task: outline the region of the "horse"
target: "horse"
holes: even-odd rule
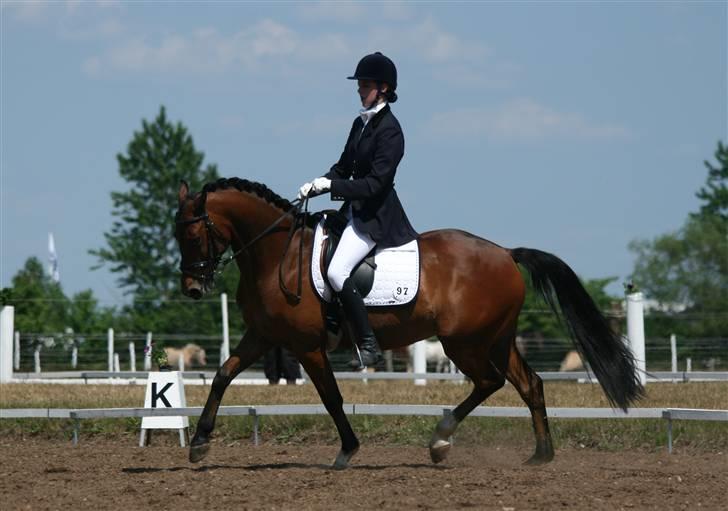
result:
[[[583,362],[578,352],[574,350],[570,350],[565,356],[560,365],[559,372],[579,371],[584,370]]]
[[[518,352],[515,342],[518,316],[524,302],[525,284],[518,263],[530,274],[532,286],[565,322],[575,345],[588,361],[611,405],[625,410],[644,393],[635,369],[635,361],[623,338],[615,334],[570,267],[555,255],[529,248],[508,249],[459,229],[442,229],[419,234],[420,286],[416,299],[404,305],[369,308],[369,319],[382,349],[396,348],[437,335],[449,357],[474,386],[470,394],[436,425],[429,444],[429,454],[434,464],[445,460],[451,448],[449,439],[466,416],[509,380],[529,408],[536,441],[535,452],[525,463],[539,464],[551,461],[555,455],[548,423],[542,380]],[[238,178],[223,179],[204,185],[201,191],[192,195],[186,182],[180,183],[174,233],[180,250],[181,293],[197,301],[212,288],[218,266],[234,260],[240,271],[236,301],[248,329],[216,374],[189,449],[189,462],[198,462],[208,454],[217,413],[225,391],[234,378],[276,344],[291,349],[305,369],[339,432],[341,446],[332,467],[345,469],[361,446],[343,410],[343,400],[326,353],[325,305],[317,296],[310,277],[314,221],[306,221],[301,201],[289,202],[262,184]],[[230,247],[234,253],[223,262],[223,253]]]
[[[431,363],[435,364],[435,372],[439,373],[446,372],[450,372],[451,367],[450,366],[451,362],[445,353],[444,349],[441,342],[437,341],[425,340],[425,359],[426,363]],[[407,371],[412,373],[414,365],[414,345],[412,344],[403,349],[393,351],[407,357]]]
[[[183,348],[165,347],[164,350],[167,356],[168,364],[174,367],[178,366],[180,358],[182,358],[184,366],[182,367],[191,367],[195,362],[195,365],[203,366],[207,366],[206,351],[198,345],[193,343],[188,343]]]

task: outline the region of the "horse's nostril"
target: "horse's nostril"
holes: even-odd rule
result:
[[[202,298],[202,291],[198,289],[190,289],[188,292],[188,296],[195,300],[198,300]]]

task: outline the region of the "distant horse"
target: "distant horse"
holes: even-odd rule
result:
[[[435,372],[440,373],[450,370],[450,361],[445,352],[441,342],[426,340],[425,343],[425,361],[429,364],[435,364]],[[407,371],[412,373],[414,365],[414,344],[410,344],[407,348],[405,352],[408,357]]]
[[[515,346],[517,320],[524,301],[525,285],[517,264],[521,264],[530,274],[533,286],[562,317],[578,349],[585,355],[611,404],[625,409],[643,393],[630,350],[612,330],[572,270],[555,255],[527,248],[508,249],[463,231],[448,229],[419,234],[420,287],[415,300],[405,305],[369,308],[369,319],[382,348],[386,350],[438,335],[448,356],[473,383],[472,393],[437,425],[429,445],[431,459],[436,463],[445,459],[451,446],[449,441],[461,420],[509,380],[530,409],[537,445],[529,463],[546,463],[555,456],[548,424],[541,378],[529,367]],[[224,393],[233,378],[263,355],[271,346],[280,345],[292,350],[307,372],[339,432],[342,447],[334,462],[334,468],[345,468],[360,445],[343,410],[343,401],[326,354],[325,309],[311,282],[312,222],[305,223],[298,207],[259,183],[233,178],[204,185],[202,192],[191,195],[186,182],[180,186],[175,235],[181,252],[181,293],[198,301],[212,287],[214,275],[226,249],[231,246],[240,272],[237,301],[248,329],[230,357],[217,372],[190,447],[190,461],[197,462],[207,454],[217,413]]]
[[[207,366],[206,354],[205,350],[198,345],[193,343],[189,343],[182,348],[165,347],[164,350],[167,355],[168,364],[174,368],[178,367],[180,357],[183,361],[185,369],[194,365],[203,366]]]
[[[584,365],[582,360],[578,352],[574,350],[570,350],[565,356],[561,363],[559,370],[560,372],[577,371],[584,370]]]

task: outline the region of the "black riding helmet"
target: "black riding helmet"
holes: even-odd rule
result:
[[[362,79],[386,83],[390,86],[390,91],[388,101],[392,102],[396,101],[397,97],[395,90],[397,86],[397,71],[394,62],[380,52],[376,52],[365,56],[358,62],[354,75],[346,78],[356,80]]]

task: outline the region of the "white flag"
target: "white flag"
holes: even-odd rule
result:
[[[60,277],[58,264],[58,260],[55,248],[53,234],[49,233],[48,245],[49,255],[49,259],[50,263],[48,268],[50,277],[55,282],[60,282]]]

